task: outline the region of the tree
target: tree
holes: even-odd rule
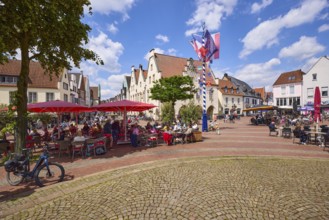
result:
[[[190,123],[196,122],[201,118],[202,114],[202,108],[201,110],[200,106],[195,105],[193,101],[190,101],[187,106],[183,106],[180,111],[180,113],[182,120],[186,123]]]
[[[176,101],[181,100],[183,100],[192,99],[197,90],[195,89],[192,78],[188,76],[172,76],[174,77],[164,78],[159,79],[161,80],[156,81],[154,86],[150,89],[151,93],[150,98],[154,100],[158,100],[162,102],[162,103],[167,102],[171,102],[173,110],[175,105]]]
[[[27,94],[29,70],[30,61],[34,60],[39,62],[51,79],[53,74],[58,76],[63,69],[72,69],[71,63],[78,68],[82,59],[86,60],[89,59],[94,61],[98,64],[103,64],[103,61],[92,51],[83,47],[88,43],[88,32],[92,29],[87,25],[82,23],[80,20],[84,15],[84,6],[89,7],[89,12],[91,15],[90,0],[50,0],[21,0],[17,1],[9,0],[0,0],[0,63],[7,61],[10,56],[16,56],[19,48],[21,55],[21,69],[17,84],[17,94],[16,98],[17,112],[17,119],[16,142],[15,151],[21,152],[21,146],[25,146],[25,140],[27,128]]]
[[[161,106],[161,110],[162,114],[161,116],[162,122],[163,122],[171,124],[173,121],[174,123],[175,117],[175,113],[173,108],[172,107],[172,103],[170,102],[166,102]]]

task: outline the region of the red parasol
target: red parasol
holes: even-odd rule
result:
[[[317,121],[315,122],[321,121],[321,115],[320,111],[321,101],[321,96],[319,87],[318,86],[315,88],[314,101],[314,121]]]
[[[93,108],[99,111],[139,111],[137,112],[143,111],[156,107],[155,105],[146,103],[133,101],[127,100],[122,100],[120,101],[110,102],[101,104],[96,106],[93,106]]]
[[[35,103],[31,103],[27,105],[27,110],[30,112],[41,113],[50,112],[54,112],[58,114],[59,117],[59,113],[70,112],[88,112],[95,111],[95,110],[86,106],[82,106],[77,104],[64,101],[56,100],[52,101]],[[58,126],[59,124],[59,118],[58,116]],[[58,136],[59,138],[60,134],[58,131]]]
[[[86,106],[82,106],[77,104],[63,101],[57,100],[54,101],[45,102],[33,103],[28,104],[27,108],[29,112],[36,112],[38,113],[51,112],[61,113],[66,112],[85,112],[96,111]]]
[[[146,103],[133,101],[127,100],[122,100],[120,101],[110,102],[101,104],[96,106],[93,106],[94,109],[100,111],[119,111],[124,112],[123,121],[125,132],[124,130],[125,136],[125,141],[127,141],[126,130],[126,119],[127,111],[139,111],[137,112],[148,110],[152,108],[157,107],[155,105]]]

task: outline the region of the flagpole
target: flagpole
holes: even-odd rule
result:
[[[207,118],[206,107],[206,68],[205,70],[206,62],[206,56],[204,56],[202,57],[203,75],[203,106],[202,123],[202,132],[208,132]],[[203,23],[202,26],[203,31],[202,40],[202,46],[205,47],[205,23]]]

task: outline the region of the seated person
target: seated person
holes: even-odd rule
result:
[[[182,128],[180,123],[176,123],[178,124],[174,123],[174,128],[172,129],[176,132],[177,131],[181,131]]]
[[[192,142],[193,140],[193,129],[191,123],[188,127],[187,131],[186,129],[185,135],[186,141],[188,141]],[[184,141],[185,143],[185,140]]]
[[[74,123],[70,124],[69,129],[69,135],[72,137],[76,136],[77,131],[77,127],[73,125],[75,124],[72,124]]]
[[[81,129],[82,133],[82,135],[87,136],[89,135],[90,128],[87,122],[85,122],[83,128]]]
[[[73,140],[73,142],[79,142],[84,141],[87,139],[82,135],[82,131],[80,130],[78,131],[77,132],[77,133]]]
[[[195,122],[192,126],[193,131],[198,131],[199,130],[198,126],[199,125]]]
[[[49,134],[48,130],[46,126],[43,128],[43,135],[41,135],[41,140],[46,141],[50,141],[50,132]]]
[[[149,121],[145,127],[146,130],[150,130],[152,127]]]
[[[275,127],[275,123],[273,120],[269,125],[270,132],[271,131],[275,131],[277,134],[278,136],[278,132],[276,126]]]
[[[300,143],[304,145],[306,145],[307,139],[308,141],[308,136],[305,131],[306,130],[301,130],[300,133]]]
[[[41,136],[40,132],[39,134],[38,132],[35,128],[33,129],[32,130],[29,135],[33,136],[31,137],[37,136]]]

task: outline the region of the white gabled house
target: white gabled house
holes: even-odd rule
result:
[[[302,104],[303,106],[308,105],[313,105],[314,101],[314,94],[315,88],[317,85],[320,89],[321,95],[322,111],[327,112],[329,113],[329,98],[328,94],[329,80],[329,57],[327,56],[322,56],[310,69],[303,77],[303,93]]]

